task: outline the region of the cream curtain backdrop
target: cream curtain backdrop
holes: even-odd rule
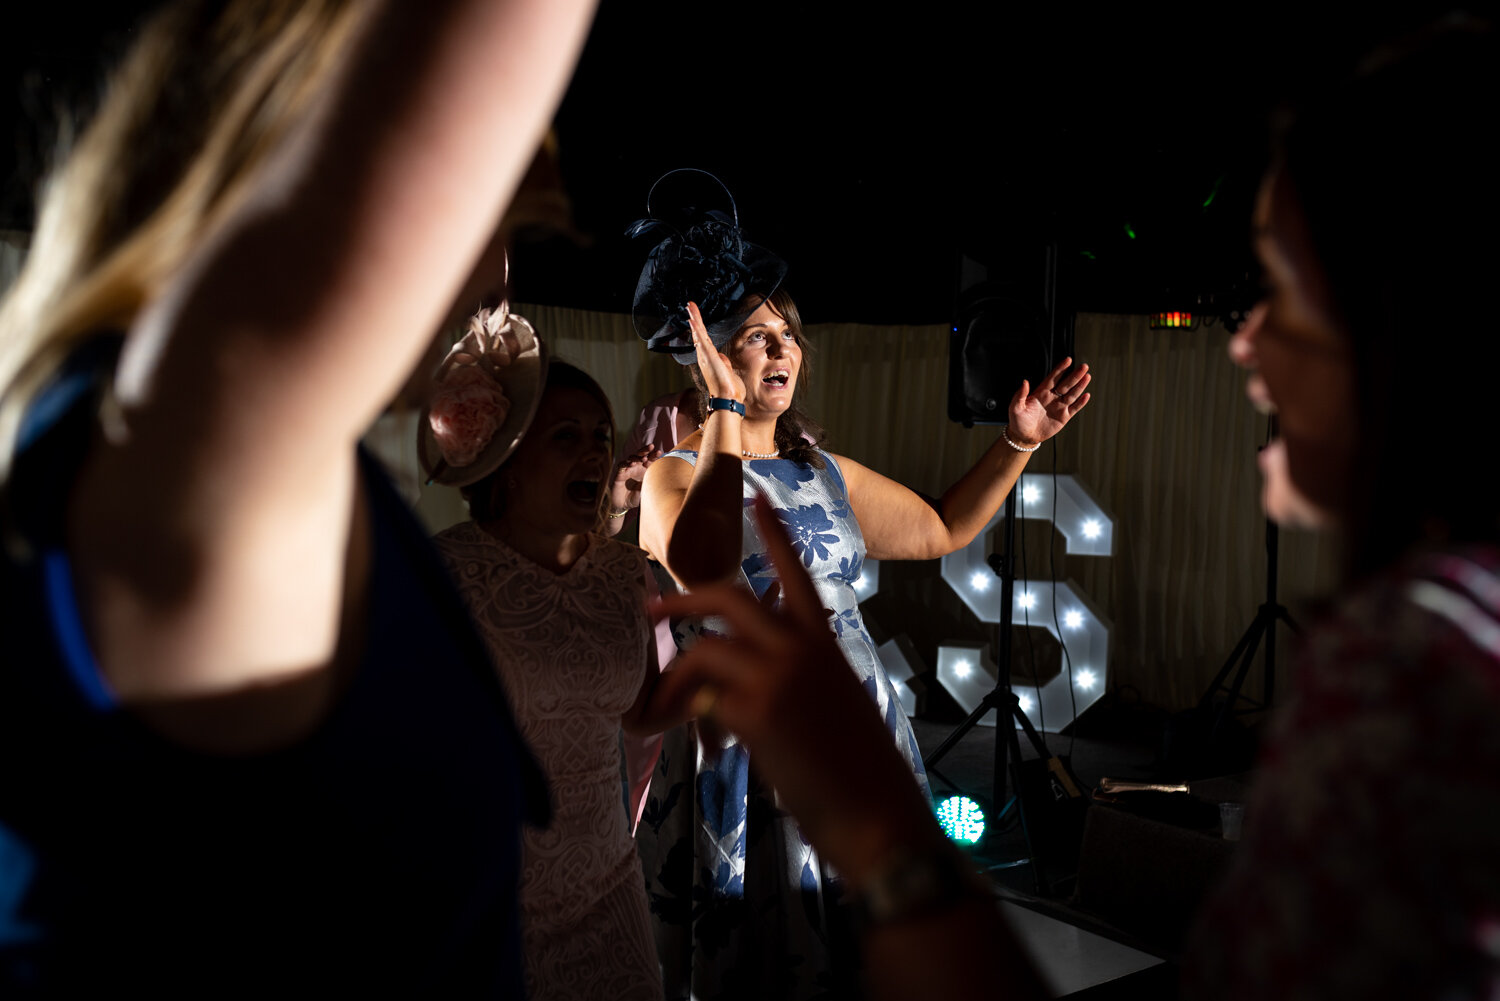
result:
[[[1244,399],[1244,377],[1226,358],[1227,331],[1220,327],[1152,331],[1145,316],[1082,314],[1076,324],[1076,355],[1089,363],[1095,379],[1091,404],[1057,439],[1034,455],[1029,471],[1076,473],[1116,520],[1116,554],[1110,558],[1066,557],[1056,544],[1056,576],[1075,580],[1113,622],[1109,687],[1171,710],[1189,706],[1202,694],[1264,600],[1266,556],[1255,456],[1267,423]],[[829,447],[929,495],[940,495],[995,439],[993,428],[966,429],[946,419],[947,327],[822,324],[807,327],[813,350],[811,375],[803,387],[808,410],[829,429]],[[626,316],[519,304],[514,309],[531,319],[554,353],[594,374],[610,397],[620,426],[629,427],[643,402],[686,385],[686,372],[670,359],[645,353]],[[940,583],[935,562],[885,570],[880,597],[870,604],[872,627],[880,633],[908,633],[930,668],[938,641],[993,638]],[[1298,601],[1326,590],[1336,578],[1333,543],[1315,534],[1281,532],[1281,596],[1296,617]],[[464,516],[455,492],[426,488],[421,507],[435,530]],[[1046,579],[1050,529],[1024,521],[1030,578]],[[1260,693],[1260,655],[1246,689]],[[1279,629],[1281,657],[1284,666],[1286,629]]]
[[[1113,623],[1109,688],[1132,690],[1145,702],[1173,709],[1192,705],[1232,649],[1264,598],[1266,558],[1255,453],[1265,434],[1265,420],[1253,413],[1243,394],[1244,376],[1227,361],[1223,328],[1151,331],[1145,316],[1081,314],[1076,323],[1076,352],[1094,371],[1096,396],[1075,422],[1031,459],[1030,471],[1076,473],[1117,520],[1115,557],[1065,557],[1057,544],[1057,578],[1075,580]],[[829,429],[829,447],[926,494],[939,496],[995,439],[991,428],[965,429],[946,420],[947,327],[822,324],[807,327],[813,348],[811,377],[803,384],[807,409]],[[623,435],[645,401],[687,385],[686,371],[668,358],[645,352],[626,315],[519,304],[514,309],[532,320],[554,354],[594,374],[610,397]],[[952,639],[992,639],[940,581],[935,562],[884,569],[881,594],[866,606],[876,634],[907,633],[930,668],[937,644]],[[421,485],[415,457],[415,413],[386,415],[367,439],[387,461],[433,532],[467,516],[457,490]],[[1324,592],[1335,581],[1335,549],[1326,537],[1283,531],[1280,545],[1282,599],[1297,615],[1298,600]],[[1031,579],[1046,579],[1049,529],[1030,521],[1022,523]],[[0,232],[0,290],[14,277],[25,251],[25,233]],[[1248,686],[1258,694],[1261,683],[1258,658]]]

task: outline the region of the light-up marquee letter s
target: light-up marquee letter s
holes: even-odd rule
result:
[[[1012,622],[1045,628],[1066,648],[1071,665],[1071,685],[1066,667],[1040,687],[1012,684],[1022,709],[1037,728],[1057,732],[1071,723],[1076,715],[1098,699],[1106,687],[1110,623],[1074,582],[1015,582]],[[1113,520],[1073,475],[1022,475],[1008,504],[1020,494],[1019,517],[1051,521],[1064,538],[1066,552],[1079,555],[1113,556]],[[942,577],[983,623],[999,623],[1001,582],[986,562],[992,549],[991,534],[1005,513],[1003,508],[968,546],[942,558]],[[974,644],[940,646],[936,677],[965,710],[972,712],[996,684],[996,669]],[[990,711],[979,722],[994,726],[996,713]]]

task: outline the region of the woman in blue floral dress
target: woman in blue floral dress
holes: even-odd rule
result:
[[[1057,432],[1089,400],[1087,367],[1065,360],[1033,389],[1023,383],[1010,403],[1010,424],[985,456],[935,503],[850,459],[822,451],[809,442],[809,424],[792,402],[805,365],[801,321],[790,297],[780,288],[758,298],[741,324],[712,334],[694,302],[684,304],[696,363],[691,366],[707,408],[701,428],[648,470],[642,494],[641,543],[687,590],[723,580],[741,580],[757,594],[774,601],[775,575],[748,506],[757,492],[770,498],[814,579],[840,644],[925,791],[926,781],[917,744],[860,616],[853,586],[866,555],[882,559],[931,559],[968,544],[1004,501],[1034,448]],[[776,808],[774,791],[758,785],[742,745],[702,724],[698,740],[666,745],[640,831],[668,998],[807,998],[843,994],[854,984],[837,890],[792,819]],[[680,626],[680,643],[715,626],[711,621]],[[712,703],[701,703],[697,714],[711,716]]]

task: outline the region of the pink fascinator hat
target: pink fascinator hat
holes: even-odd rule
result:
[[[496,310],[481,309],[470,319],[466,334],[450,349],[436,372],[434,393],[422,416],[418,432],[418,456],[429,482],[465,487],[497,469],[519,444],[534,417],[545,380],[547,354],[530,321],[510,312],[505,301]]]

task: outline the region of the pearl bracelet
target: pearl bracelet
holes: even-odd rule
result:
[[[1028,453],[1033,452],[1040,448],[1041,442],[1029,447],[1023,447],[1009,438],[1005,428],[1003,426],[1000,433],[1002,438],[1012,449],[1022,453]]]

